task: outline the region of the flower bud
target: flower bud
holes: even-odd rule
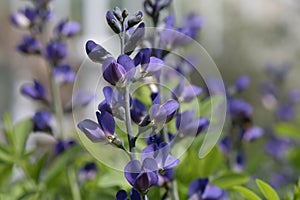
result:
[[[106,14],[106,19],[108,24],[114,32],[118,34],[122,31],[122,27],[120,23],[117,19],[113,13],[114,12],[108,11]]]

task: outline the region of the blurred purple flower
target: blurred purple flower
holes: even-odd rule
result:
[[[208,119],[201,117],[194,119],[194,112],[192,111],[186,111],[182,113],[177,115],[176,122],[176,127],[180,136],[196,136],[208,128],[209,124],[210,124]]]
[[[19,28],[29,28],[35,23],[39,16],[39,12],[37,9],[33,8],[30,8],[28,7],[23,10],[19,10],[13,14],[11,16],[11,23],[15,26]]]
[[[45,110],[42,110],[35,113],[32,119],[33,123],[33,131],[36,132],[40,131],[43,132],[51,132],[52,129],[50,124],[51,120],[51,116],[49,112]]]
[[[118,57],[117,61],[112,58],[108,58],[104,61],[102,66],[103,68],[103,75],[104,79],[112,85],[116,85],[122,87],[123,87],[126,81],[130,81],[134,76],[135,72],[135,66],[133,61],[128,55],[124,54]]]
[[[295,106],[291,104],[283,104],[279,106],[276,111],[276,116],[277,120],[281,121],[290,122],[288,121],[293,121],[297,116],[297,112]]]
[[[125,177],[130,184],[137,190],[142,193],[146,193],[149,189],[151,187],[157,184],[158,182],[158,178],[157,171],[158,169],[157,164],[155,160],[151,158],[147,158],[143,161],[142,165],[139,160],[133,160],[128,163],[125,167],[124,172]]]
[[[249,77],[245,75],[244,75],[242,76],[241,76],[236,80],[235,85],[236,90],[239,91],[245,90],[249,85],[250,83]]]
[[[230,114],[234,117],[248,117],[252,115],[253,110],[252,106],[243,100],[242,99],[232,98],[234,99],[229,99],[229,108]]]
[[[78,33],[80,31],[81,27],[79,23],[78,22],[70,21],[67,19],[62,19],[54,29],[54,34],[58,37],[72,37]]]
[[[79,178],[81,181],[90,180],[94,179],[96,177],[97,169],[97,165],[93,162],[89,162],[87,163],[79,170],[78,174]]]
[[[125,190],[119,190],[116,195],[116,196],[115,200],[129,200],[127,193]],[[139,192],[137,191],[133,188],[130,191],[130,199],[133,200],[141,200],[141,198]]]
[[[69,148],[77,144],[76,143],[74,140],[60,140],[55,144],[54,149],[54,151],[56,155],[58,155],[62,153]]]
[[[36,80],[34,80],[34,83],[24,84],[21,88],[21,93],[24,95],[29,97],[33,99],[40,100],[46,100],[46,96],[47,94],[46,90],[42,84]]]
[[[288,140],[287,139],[279,138],[278,138],[273,137],[269,139],[266,144],[265,147],[266,152],[273,156],[277,159],[281,159],[285,157],[288,150],[291,146],[292,143]]]
[[[56,65],[53,70],[53,74],[55,78],[58,83],[69,83],[74,82],[74,81],[76,77],[76,73],[71,69],[70,65]]]
[[[250,142],[256,140],[256,139],[261,137],[263,134],[263,129],[257,126],[252,126],[243,133],[243,140]]]
[[[154,25],[155,26],[156,26],[159,20],[160,11],[168,7],[172,2],[172,0],[154,0],[156,1],[150,0],[145,0],[144,3],[144,9],[146,13],[147,14],[152,18]]]
[[[145,138],[147,145],[156,144],[159,146],[160,144],[164,142],[164,141],[163,137],[159,134],[152,134],[152,133],[147,137]],[[170,141],[170,142],[174,139],[174,135],[172,133],[168,132],[168,141]]]
[[[20,43],[17,47],[18,51],[20,51],[22,53],[30,55],[37,55],[41,53],[41,43],[34,37],[30,35],[25,35],[24,34],[22,43]]]
[[[47,45],[46,47],[45,54],[46,59],[50,62],[55,63],[59,62],[67,56],[67,47],[65,43],[60,41],[50,41]]]
[[[190,102],[202,92],[202,90],[200,87],[190,84],[187,86],[185,86],[185,82],[183,79],[173,90],[172,94],[172,98],[179,101],[180,102],[186,102],[186,103]]]
[[[219,145],[220,149],[222,152],[222,153],[226,155],[229,154],[232,147],[232,142],[228,136],[225,136],[221,141]]]
[[[215,185],[209,184],[209,179],[207,178],[200,179],[193,180],[189,186],[188,194],[189,196],[189,200],[218,200],[222,198],[224,194],[224,191]]]

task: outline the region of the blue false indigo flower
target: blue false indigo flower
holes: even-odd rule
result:
[[[115,200],[129,200],[127,193],[125,190],[119,190],[116,195],[116,196]],[[139,192],[133,188],[130,191],[130,199],[133,200],[141,200],[141,198]]]
[[[135,56],[134,60],[135,66],[141,65],[141,72],[143,75],[144,76],[151,76],[160,71],[160,70],[164,65],[164,61],[158,58],[154,57],[151,56],[151,51],[149,48],[145,48],[145,49],[140,50],[138,54]]]
[[[107,86],[103,88],[103,93],[105,98],[98,106],[98,110],[101,112],[107,112],[111,114],[113,114],[112,111],[112,101],[113,89],[111,87]]]
[[[51,120],[51,116],[49,112],[45,110],[43,110],[35,113],[32,119],[33,123],[33,131],[36,132],[40,132],[38,131],[45,132],[51,132],[52,129],[50,124]]]
[[[65,20],[61,20],[58,25],[54,28],[54,34],[58,37],[72,37],[78,33],[80,31],[81,27],[79,23],[78,22],[70,21],[67,19],[63,19]]]
[[[154,123],[167,123],[172,120],[172,119],[176,113],[179,107],[179,104],[174,100],[170,100],[161,105],[155,103],[153,104],[152,105],[150,109],[150,120]],[[156,99],[158,99],[157,97]]]
[[[96,112],[98,123],[88,119],[82,120],[84,121],[79,122],[78,127],[93,143],[102,142],[107,142],[119,148],[124,149],[123,144],[121,140],[115,135],[114,136],[115,123],[114,119],[112,115],[106,112],[101,112],[103,113]]]
[[[252,126],[243,133],[243,140],[248,141],[253,141],[259,138],[263,135],[263,131],[262,128],[261,128],[257,126]]]
[[[18,28],[29,28],[35,23],[39,16],[38,10],[34,8],[25,8],[24,10],[20,10],[13,14],[12,13],[11,19],[11,23]]]
[[[248,76],[244,75],[245,76],[241,76],[236,80],[235,85],[236,90],[239,91],[245,90],[249,85],[250,81]]]
[[[46,100],[46,96],[47,94],[46,90],[42,84],[36,80],[35,79],[33,85],[32,83],[28,84],[24,84],[21,89],[21,93],[24,95],[29,97],[33,99],[40,100]]]
[[[182,80],[174,89],[172,94],[172,98],[178,100],[180,102],[186,102],[186,103],[190,102],[202,92],[202,89],[200,87],[193,85],[191,85],[185,86],[185,81]]]
[[[236,156],[236,162],[234,167],[234,171],[238,172],[242,172],[244,170],[245,164],[245,157],[242,152],[238,152],[238,154]]]
[[[183,19],[183,29],[189,30],[188,31],[188,36],[194,39],[196,39],[197,36],[200,29],[201,28],[203,27],[204,23],[204,21],[202,17],[198,16],[195,14],[191,14],[187,16]]]
[[[80,169],[78,174],[79,178],[81,181],[90,180],[94,179],[96,177],[97,169],[97,165],[93,162],[89,162],[87,163]]]
[[[225,194],[225,193],[223,190],[216,186],[211,184],[209,184],[209,179],[207,178],[193,180],[189,186],[188,194],[189,196],[189,200],[200,200],[198,199],[205,200],[218,200],[222,198]]]
[[[91,40],[88,40],[86,44],[86,52],[88,56],[92,61],[97,63],[101,63],[106,59],[109,57],[111,57],[110,53],[108,52],[100,45]]]
[[[45,52],[45,56],[48,61],[53,63],[57,63],[63,59],[67,56],[67,47],[65,43],[60,41],[51,41],[47,44]]]
[[[122,11],[119,7],[115,7],[112,12],[113,12],[114,16],[119,20],[117,21],[122,21],[123,17],[122,15]]]
[[[231,139],[227,136],[225,136],[221,141],[219,145],[220,149],[221,150],[223,154],[227,155],[229,154],[232,147],[232,143]]]
[[[144,9],[147,14],[151,17],[154,23],[154,26],[156,26],[159,20],[160,11],[164,9],[170,5],[172,1],[173,0],[154,0],[156,1],[150,0],[145,0],[144,3]]]
[[[133,15],[129,16],[127,22],[127,30],[133,27],[142,21],[143,17],[143,13],[140,11],[139,11]]]
[[[143,38],[145,34],[145,23],[141,22],[138,26],[130,35],[130,37],[126,43],[124,48],[124,52],[128,55],[130,55],[135,49],[143,40]]]
[[[156,161],[158,169],[160,174],[164,174],[164,171],[176,167],[179,163],[181,161],[170,154],[170,146],[168,143],[164,142],[163,142],[158,145],[154,143],[149,145],[143,149],[141,155],[141,159],[144,160],[148,158],[154,159]]]
[[[201,117],[194,119],[194,112],[192,111],[186,111],[182,113],[177,115],[176,122],[176,127],[178,131],[178,133],[180,137],[187,136],[196,136],[202,132],[207,129],[210,123],[208,119]]]
[[[124,175],[128,182],[137,190],[141,193],[146,194],[150,187],[151,187],[157,184],[158,182],[158,178],[157,171],[158,169],[157,164],[155,160],[151,158],[147,158],[143,161],[142,165],[139,160],[133,160],[131,161],[125,166],[124,171]]]
[[[77,144],[76,143],[74,140],[60,140],[55,144],[54,149],[54,151],[56,155],[58,155],[62,153],[68,149],[69,148]]]
[[[135,123],[139,124],[145,117],[148,113],[146,106],[140,101],[138,99],[134,99],[132,102],[132,109],[130,110],[131,118]]]
[[[286,155],[286,154],[291,147],[292,143],[290,140],[283,138],[277,138],[273,137],[269,139],[265,147],[266,152],[271,155],[280,160],[284,158]]]
[[[120,87],[124,87],[126,82],[131,80],[134,77],[135,73],[135,66],[133,61],[128,55],[124,54],[118,57],[117,61],[112,58],[108,58],[104,61],[102,66],[103,68],[103,75],[104,79],[112,85]]]
[[[41,53],[41,43],[34,37],[30,35],[26,35],[24,36],[23,37],[23,41],[17,46],[17,50],[21,52],[22,53],[30,55],[37,55]]]
[[[72,99],[65,105],[64,110],[66,112],[71,112],[72,110],[72,108],[80,107],[88,105],[95,97],[95,95],[91,93],[84,91],[78,91],[74,93]]]
[[[149,136],[145,138],[147,145],[156,144],[159,146],[160,144],[164,142],[164,137],[163,139],[162,135],[158,134],[150,134]],[[174,135],[172,133],[168,132],[168,141],[170,141],[170,142],[174,139]]]
[[[295,106],[292,104],[282,104],[281,106],[280,104],[276,111],[276,116],[277,120],[282,121],[289,122],[295,120],[297,116],[297,112]]]
[[[116,17],[112,11],[107,11],[106,16],[106,20],[111,29],[117,34],[119,34],[122,30],[123,32],[123,30],[122,26],[120,22]]]
[[[58,83],[69,83],[74,82],[74,81],[76,77],[76,73],[71,69],[70,65],[57,65],[59,66],[55,66],[53,70],[53,74],[55,78]]]

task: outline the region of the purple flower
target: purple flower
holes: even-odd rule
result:
[[[157,164],[155,160],[151,158],[147,158],[143,161],[142,165],[139,160],[133,160],[128,163],[125,167],[124,172],[125,177],[130,184],[137,190],[142,193],[147,193],[150,187],[157,184],[158,182],[158,178],[157,171],[158,169]]]
[[[295,106],[291,104],[283,104],[281,105],[277,108],[276,115],[277,120],[282,121],[287,121],[285,122],[293,121],[297,116],[297,112]]]
[[[128,55],[124,54],[118,57],[117,61],[112,58],[108,58],[104,61],[102,66],[103,68],[103,75],[104,79],[112,85],[116,86],[123,87],[126,82],[131,80],[134,76],[135,72],[135,66],[133,61]]]
[[[123,30],[122,27],[121,23],[120,22],[116,17],[112,11],[107,11],[106,16],[106,20],[108,24],[115,33],[118,34]]]
[[[154,100],[152,105],[150,109],[150,120],[154,122],[155,123],[167,123],[172,120],[172,119],[176,113],[179,107],[179,104],[174,100],[170,100],[161,105],[159,104]],[[160,99],[158,98],[156,97],[156,99]]]
[[[143,75],[144,76],[150,76],[160,71],[160,70],[164,65],[164,61],[158,58],[151,56],[151,51],[149,48],[145,48],[145,49],[140,50],[138,54],[135,56],[134,60],[135,66],[141,65],[141,72]]]
[[[63,59],[67,56],[67,47],[65,43],[64,42],[56,41],[52,41],[47,44],[45,52],[45,56],[47,60],[53,63],[56,63]]]
[[[232,142],[228,136],[225,136],[221,141],[219,145],[220,149],[222,152],[222,153],[226,155],[229,154],[232,147]]]
[[[143,13],[140,11],[139,11],[133,15],[129,16],[127,22],[127,30],[133,27],[138,24],[138,23],[142,21],[143,17]]]
[[[202,90],[200,87],[193,85],[191,85],[185,86],[185,82],[183,79],[174,89],[172,94],[172,98],[177,100],[180,102],[190,102],[202,92]]]
[[[114,135],[115,123],[114,119],[110,113],[104,112],[101,113],[97,112],[96,115],[97,115],[98,123],[88,119],[86,119],[82,121],[78,124],[78,128],[93,142],[95,143],[100,142],[112,142],[112,141],[115,137]]]
[[[241,99],[233,98],[235,99],[229,99],[229,110],[231,115],[235,117],[248,117],[252,115],[252,106],[243,100]]]
[[[208,128],[209,124],[210,124],[208,119],[201,117],[194,119],[194,112],[192,111],[186,111],[182,113],[177,115],[176,122],[176,127],[178,131],[178,135],[179,134],[182,136],[196,136]]]
[[[251,141],[256,140],[256,139],[261,137],[263,135],[263,131],[262,128],[261,128],[257,126],[252,126],[243,133],[243,140],[247,141]]]
[[[20,51],[22,53],[30,55],[36,55],[41,53],[41,43],[34,37],[29,35],[25,35],[24,37],[23,35],[23,41],[17,47],[18,51]]]
[[[68,149],[69,148],[77,144],[76,143],[74,140],[60,140],[55,144],[54,149],[54,151],[56,155],[58,155],[62,153]]]
[[[163,137],[159,134],[153,134],[149,135],[149,136],[145,138],[147,145],[155,144],[159,145],[164,142],[164,141]],[[168,135],[168,141],[172,141],[174,139],[174,135],[173,134],[169,132]]]
[[[37,9],[33,8],[25,8],[24,10],[20,10],[13,14],[12,15],[10,19],[11,19],[11,23],[15,26],[19,28],[29,28],[35,23],[39,16],[39,12]]]
[[[130,110],[131,118],[135,123],[139,124],[144,118],[148,113],[146,106],[140,101],[138,99],[134,99],[132,102],[132,109]]]
[[[106,59],[111,56],[109,52],[108,52],[100,45],[91,40],[88,40],[86,44],[86,52],[89,58],[94,62],[101,63]]]
[[[72,111],[72,108],[80,107],[81,106],[85,106],[89,104],[95,97],[95,95],[91,93],[84,91],[78,91],[74,93],[72,99],[65,105],[64,109],[67,113],[68,112]]]
[[[196,39],[197,36],[200,29],[201,28],[203,27],[204,23],[204,21],[202,17],[198,16],[195,14],[190,14],[184,18],[183,21],[183,25],[182,29],[186,29],[189,37]]]
[[[40,100],[46,100],[46,96],[47,94],[46,90],[42,84],[36,80],[35,79],[33,85],[32,83],[28,84],[24,84],[21,89],[21,93],[33,99]]]
[[[89,162],[87,163],[80,169],[78,174],[79,178],[81,181],[86,180],[91,180],[95,178],[96,176],[97,171],[97,167],[95,163],[93,162]]]
[[[170,146],[168,143],[164,142],[163,142],[158,145],[154,143],[149,145],[143,149],[141,155],[141,159],[144,160],[148,158],[154,159],[156,161],[159,172],[163,174],[164,171],[170,169],[175,168],[173,167],[177,166],[180,161],[176,158],[170,154]]]
[[[128,196],[125,190],[119,190],[116,195],[116,196],[115,200],[129,200],[128,197]],[[141,198],[139,192],[132,188],[130,191],[130,199],[133,200],[141,200]]]
[[[63,19],[65,20],[61,20],[58,25],[54,28],[54,34],[59,37],[73,37],[75,35],[79,32],[81,28],[79,23],[78,22],[70,21],[67,19]]]
[[[107,86],[106,85],[103,89],[103,93],[105,98],[98,106],[98,110],[101,112],[105,112],[105,111],[111,114],[112,114],[112,101],[113,89],[111,87]]]
[[[35,113],[32,119],[33,123],[33,131],[36,132],[40,131],[45,132],[51,132],[52,129],[50,124],[51,118],[51,116],[49,112],[45,110],[43,110]]]
[[[58,65],[57,67],[56,65],[53,71],[53,74],[55,78],[58,83],[69,83],[74,81],[76,77],[76,73],[71,69],[70,65]]]
[[[235,85],[235,87],[237,91],[241,91],[245,89],[249,86],[250,81],[248,77],[249,76],[243,75],[245,76],[241,76],[236,80]]]
[[[173,0],[154,0],[156,1],[149,0],[145,0],[144,3],[144,9],[147,14],[152,18],[154,25],[155,26],[156,26],[159,20],[160,11],[164,9],[170,5],[172,1]]]
[[[193,180],[189,186],[188,194],[190,200],[217,200],[221,199],[224,194],[224,191],[218,187],[211,184],[209,184],[209,179],[207,178],[200,179]]]

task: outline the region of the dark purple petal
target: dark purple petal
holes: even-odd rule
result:
[[[209,179],[208,178],[204,178],[202,179],[197,179],[191,182],[189,186],[188,192],[188,196],[191,197],[195,194],[200,194],[198,193],[202,194],[204,191],[209,181]]]
[[[257,126],[253,126],[255,127],[252,127],[244,132],[243,137],[244,140],[248,141],[252,141],[256,139],[261,137],[263,134],[263,129]]]
[[[135,30],[125,45],[124,50],[125,53],[127,54],[131,54],[134,50],[142,41],[145,34],[145,24],[143,22],[139,24],[139,25]]]
[[[141,198],[139,192],[137,191],[133,188],[130,190],[130,194],[131,200],[141,200]]]
[[[165,26],[166,28],[170,28],[170,29],[174,27],[175,23],[175,19],[174,15],[171,14],[167,16],[164,20]]]
[[[36,112],[32,119],[34,127],[33,126],[33,131],[44,131],[46,132],[51,131],[51,127],[50,123],[51,119],[51,116],[49,112],[45,110],[37,112]]]
[[[110,57],[110,53],[108,52],[100,45],[91,40],[88,40],[86,44],[86,52],[89,58],[94,62],[101,63],[109,57]]]
[[[115,85],[119,82],[123,82],[125,78],[126,72],[126,71],[123,67],[123,66],[115,62],[114,62],[109,65],[105,70],[104,67],[104,63],[103,66],[103,76],[106,81],[113,85]]]
[[[139,161],[137,160],[133,160],[128,163],[127,164],[124,169],[124,175],[128,182],[133,186],[134,186],[136,179],[138,176],[142,171],[142,167]]]
[[[77,125],[80,130],[93,142],[95,143],[98,142],[102,142],[106,141],[106,137],[104,133],[101,129],[99,125],[95,122],[91,120],[87,119],[82,121]]]
[[[184,90],[185,85],[185,81],[183,80],[181,80],[178,85],[174,88],[172,94],[172,98],[176,100],[179,99]]]
[[[147,64],[150,62],[151,50],[149,48],[145,48],[141,50],[140,50],[138,54],[135,56],[134,61],[135,66],[138,66],[140,64],[142,65]]]
[[[140,22],[141,22],[143,17],[143,13],[140,11],[138,11],[135,15],[129,16],[128,19],[127,24],[128,22],[128,26],[127,30],[128,29],[134,26]]]
[[[114,135],[115,123],[114,119],[112,115],[106,112],[101,112],[103,113],[97,112],[96,113],[99,125],[106,135]]]
[[[118,34],[122,31],[122,27],[120,23],[114,15],[113,12],[109,11],[107,11],[106,16],[106,20],[108,24],[115,33]]]
[[[60,66],[56,66],[53,70],[53,74],[55,78],[58,83],[72,82],[74,81],[76,77],[76,73],[73,71],[69,65],[62,65]]]
[[[200,196],[204,199],[218,199],[222,197],[224,193],[224,191],[218,187],[210,184],[208,184],[205,188],[205,189],[202,195]]]
[[[56,155],[58,155],[62,153],[69,148],[77,144],[76,143],[74,140],[57,140],[59,141],[55,144],[54,149]]]
[[[80,180],[91,180],[95,178],[96,176],[97,171],[97,167],[95,163],[93,162],[89,162],[87,163],[79,170],[79,174],[78,175]]]
[[[154,57],[150,57],[150,61],[149,64],[145,65],[145,68],[143,69],[145,73],[146,72],[148,75],[152,75],[160,70],[164,65],[163,59],[162,61],[161,59]]]
[[[141,160],[145,160],[146,158],[150,158],[155,159],[155,155],[157,154],[156,150],[157,152],[158,148],[157,144],[154,143],[149,145],[143,149],[140,156],[141,156]]]
[[[252,106],[243,100],[239,99],[232,99],[230,100],[229,101],[229,107],[230,113],[234,116],[240,116],[240,115],[244,116],[248,116],[252,115]]]
[[[228,136],[227,136],[223,138],[220,143],[219,146],[221,150],[224,154],[228,154],[230,151],[232,147],[232,142]]]
[[[148,114],[146,106],[140,101],[138,99],[134,99],[132,102],[132,107],[131,112],[130,110],[132,120],[136,123],[139,124],[144,117]]]
[[[177,115],[176,122],[176,126],[177,130],[181,131],[185,129],[185,127],[186,127],[193,121],[194,115],[194,111],[188,110],[182,113]]]
[[[164,110],[166,115],[167,115],[166,122],[166,123],[170,121],[173,117],[177,111],[179,107],[179,104],[174,100],[170,100],[168,101],[161,106],[161,109]]]
[[[244,75],[245,76],[241,76],[236,80],[235,85],[236,89],[240,91],[246,89],[249,85],[250,81],[248,76]]]
[[[129,200],[127,194],[125,190],[119,190],[116,195],[116,196],[115,200]]]

